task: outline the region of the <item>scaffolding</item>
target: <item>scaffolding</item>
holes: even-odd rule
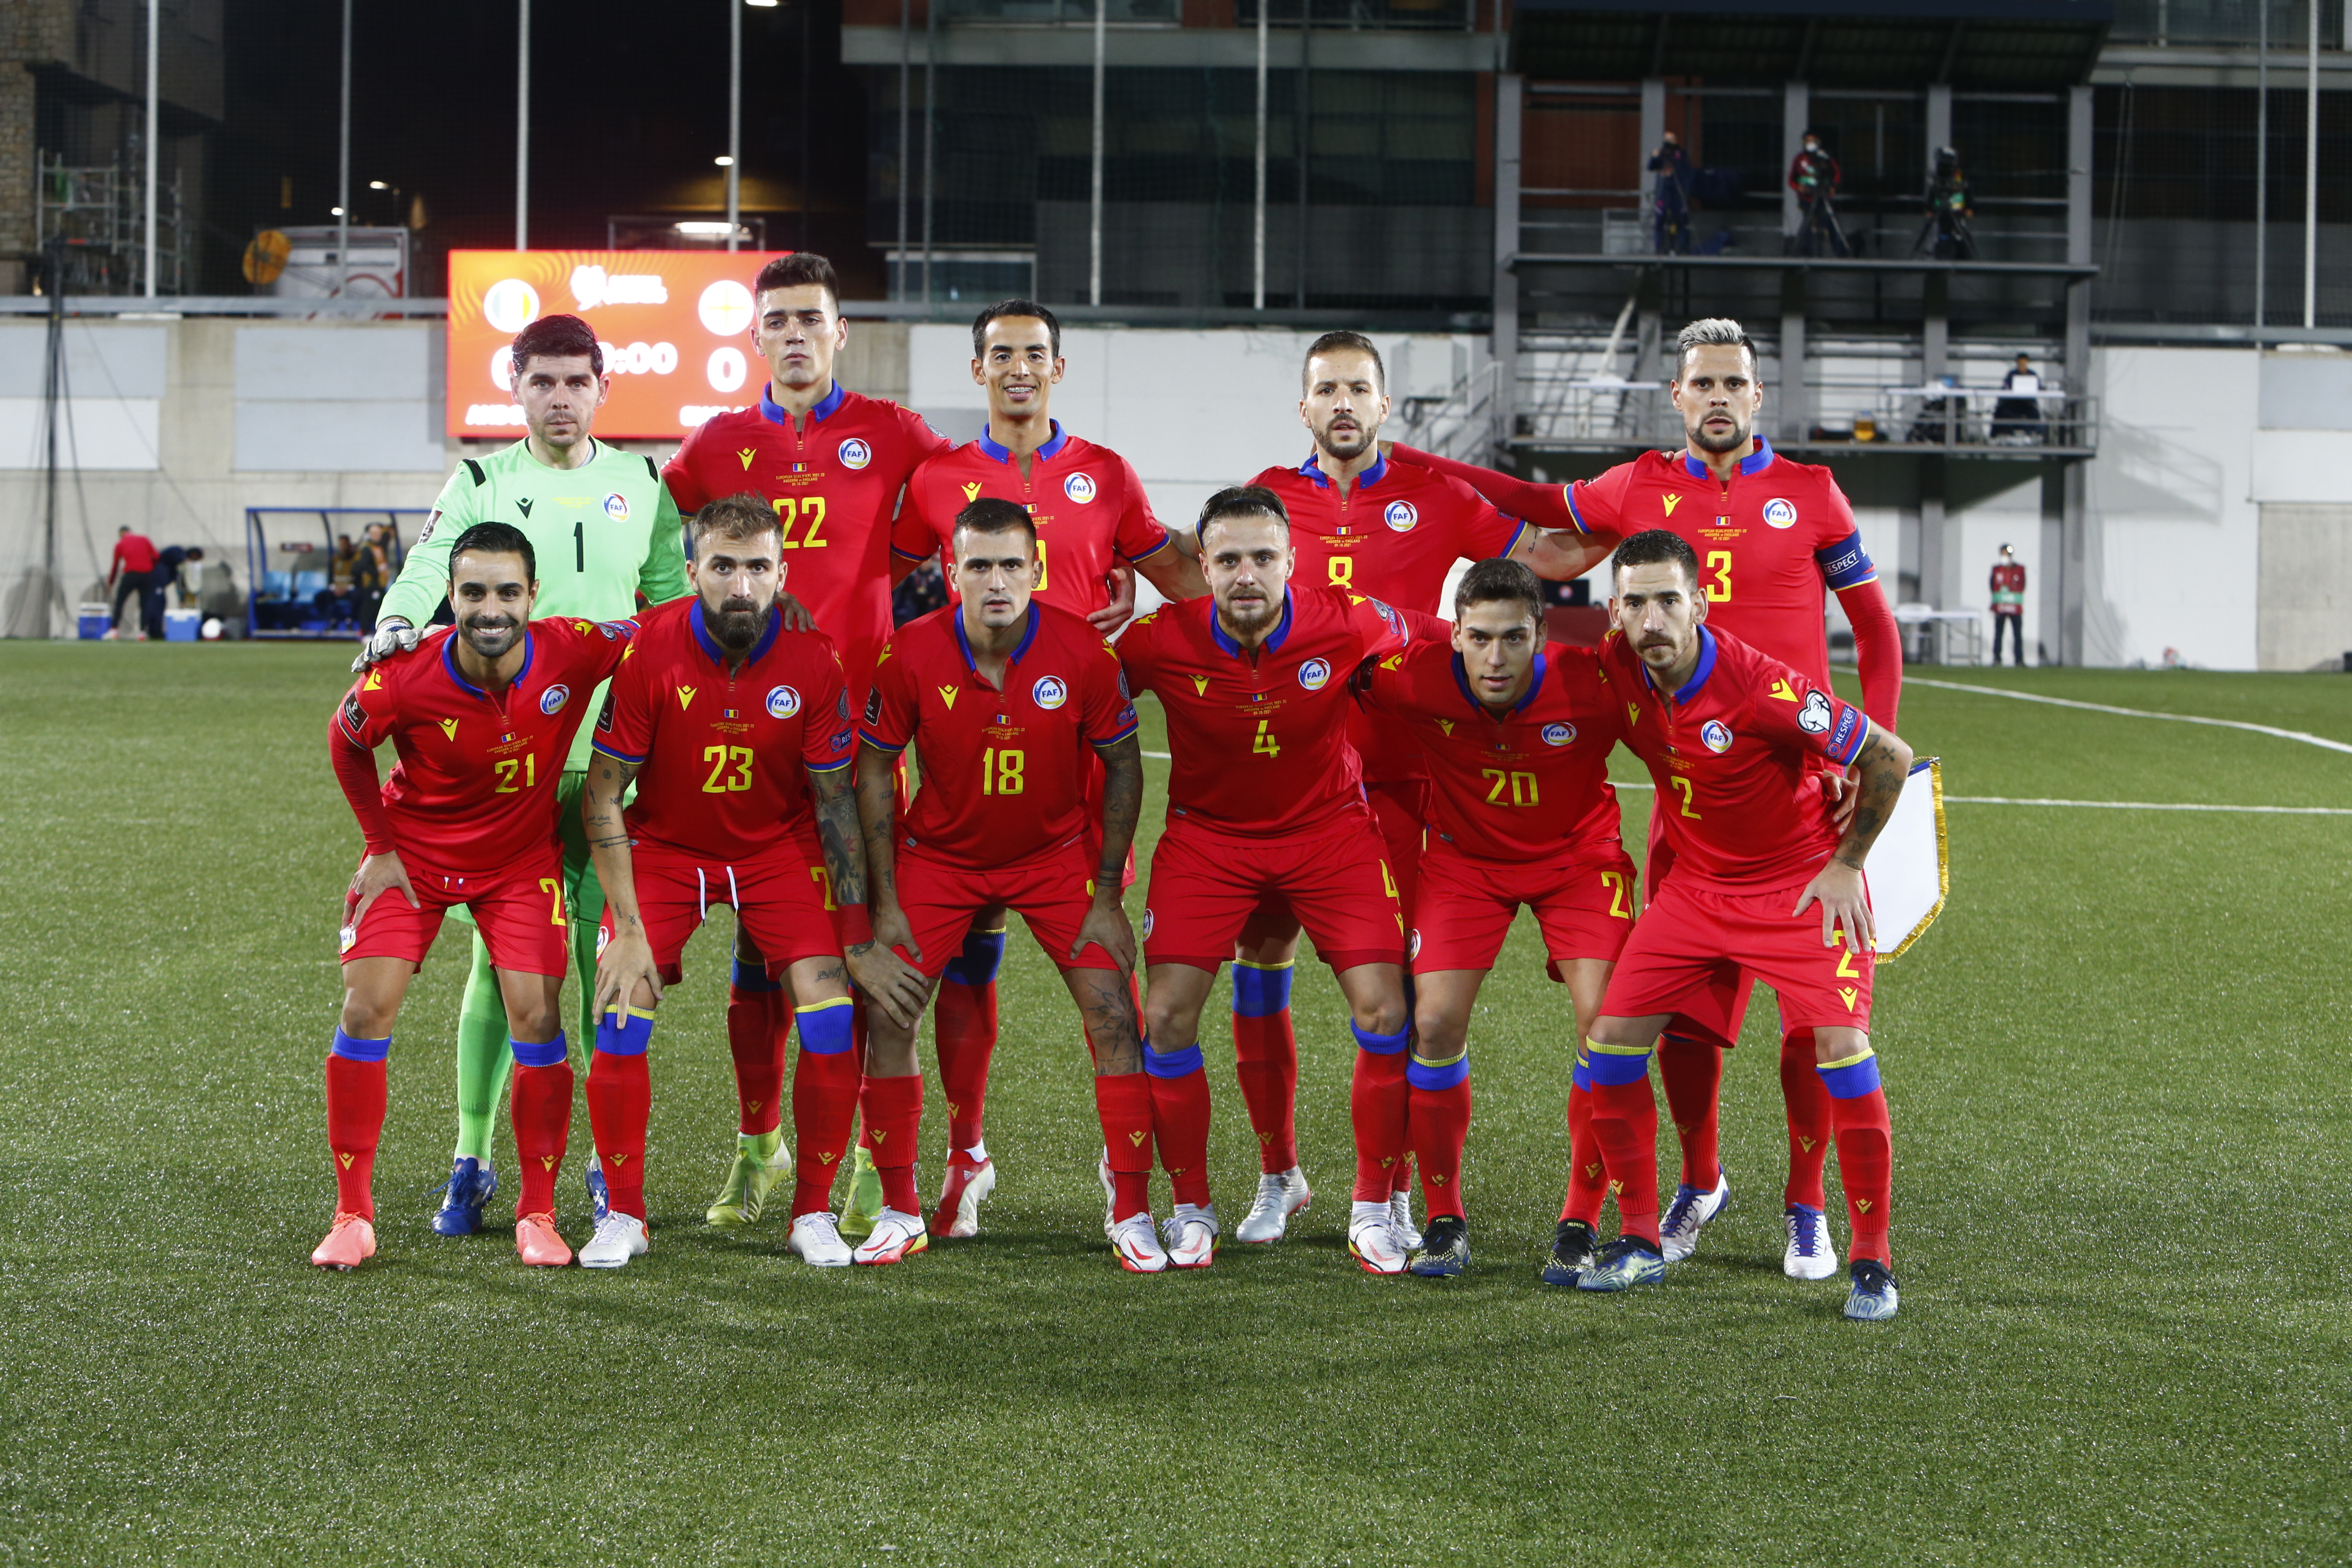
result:
[[[59,156],[40,153],[37,187],[37,247],[45,249],[54,241],[61,245],[61,286],[68,294],[131,295],[145,292],[145,243],[143,183],[138,171],[121,163],[71,166]],[[156,294],[173,295],[184,293],[189,260],[179,172],[157,184]]]

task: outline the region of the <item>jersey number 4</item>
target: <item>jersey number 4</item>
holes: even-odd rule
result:
[[[1272,757],[1278,756],[1280,748],[1277,739],[1269,728],[1270,721],[1266,719],[1259,719],[1252,747],[1253,752]]]
[[[772,503],[778,521],[782,550],[829,547],[830,542],[820,535],[826,511],[826,501],[820,496],[778,498]],[[805,531],[797,541],[793,536],[795,527],[805,523]]]

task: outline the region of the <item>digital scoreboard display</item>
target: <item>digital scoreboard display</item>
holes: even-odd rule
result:
[[[749,340],[755,309],[751,285],[763,264],[784,252],[532,250],[527,251],[457,250],[449,253],[446,431],[451,437],[511,439],[526,433],[522,411],[513,398],[509,344],[522,327],[544,315],[577,314],[597,331],[612,388],[593,426],[596,435],[614,438],[678,437],[717,412],[756,401],[766,374]]]

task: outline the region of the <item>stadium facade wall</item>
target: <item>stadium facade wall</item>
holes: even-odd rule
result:
[[[2084,552],[2085,650],[2095,665],[2160,664],[2167,655],[2212,668],[2303,668],[2340,656],[2352,571],[2344,516],[2308,509],[2343,506],[2340,478],[2352,459],[2352,355],[2207,347],[2116,347],[2095,351],[2091,374],[2105,415],[2100,456],[2088,466]],[[159,539],[225,552],[243,579],[243,510],[250,505],[426,507],[469,444],[442,438],[439,322],[288,322],[195,319],[167,322],[68,322],[68,414],[59,509],[59,576],[69,602],[103,572],[116,525],[130,522]],[[1294,412],[1306,331],[1183,331],[1086,327],[1064,334],[1068,371],[1055,405],[1066,427],[1113,447],[1135,463],[1164,521],[1182,526],[1213,489],[1307,451]],[[859,321],[841,369],[846,384],[909,403],[951,437],[969,437],[985,419],[964,328]],[[0,324],[0,583],[16,584],[41,554],[40,324]],[[2036,578],[2058,565],[2039,467],[1983,465],[1974,489],[1948,495],[1960,566],[1947,607],[1986,607],[1986,573],[2000,543],[2013,542]],[[1916,500],[1855,483],[1856,513],[1867,545],[1895,588],[1919,570]],[[1398,395],[1440,396],[1468,361],[1468,340],[1398,334],[1380,339]],[[2028,595],[2026,641],[2056,645]],[[630,443],[631,447],[666,456],[666,443]]]

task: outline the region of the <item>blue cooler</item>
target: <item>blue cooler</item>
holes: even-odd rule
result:
[[[164,639],[169,642],[190,643],[198,641],[203,615],[199,608],[171,608],[164,612]]]
[[[77,637],[82,640],[100,640],[111,626],[111,607],[102,603],[83,603],[78,605],[77,619]]]

